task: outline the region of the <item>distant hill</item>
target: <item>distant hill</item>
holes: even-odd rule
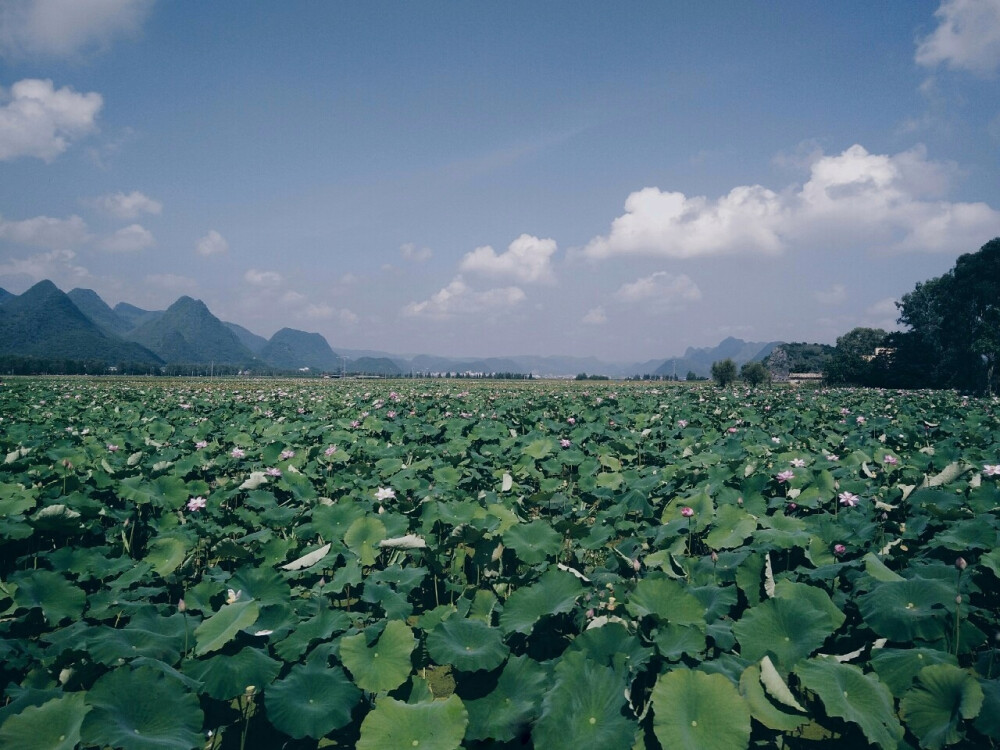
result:
[[[260,354],[260,351],[267,345],[268,341],[265,337],[260,336],[237,324],[229,322],[224,322],[224,325],[236,334],[237,338],[251,351],[255,354]]]
[[[236,335],[211,313],[202,301],[182,296],[159,317],[153,317],[130,332],[128,338],[147,347],[166,362],[175,363],[207,364],[211,362],[222,364],[242,365],[251,363],[254,359],[253,353],[239,341]]]
[[[675,374],[682,378],[690,371],[701,377],[710,377],[712,363],[729,358],[733,360],[738,366],[751,361],[763,361],[781,342],[748,342],[729,336],[716,347],[704,348],[689,347],[683,357],[667,359],[652,374],[663,376]]]
[[[324,337],[317,333],[311,333],[289,328],[283,328],[274,334],[259,353],[261,360],[279,369],[295,370],[307,367],[312,370],[331,371],[341,369],[341,362]]]
[[[833,356],[836,347],[830,345],[799,342],[801,343],[785,343],[774,349],[764,362],[779,379],[791,372],[823,372]]]
[[[355,373],[375,375],[384,375],[391,376],[404,374],[398,364],[391,359],[385,358],[362,357],[347,363],[346,367],[348,372]]]
[[[152,363],[162,364],[161,359],[153,352],[136,343],[124,341],[106,333],[81,311],[70,298],[50,281],[45,280],[36,284],[21,295],[8,297],[0,308],[0,354],[45,358],[61,358],[77,360],[103,360],[109,365],[121,362]]]
[[[3,304],[4,301],[15,296],[13,294],[2,288],[0,288],[0,304]]]
[[[116,336],[121,336],[128,332],[133,326],[114,312],[95,291],[88,289],[75,288],[66,294],[82,313],[102,329]]]
[[[140,308],[125,302],[121,302],[113,308],[114,313],[123,320],[133,329],[162,315],[164,311],[151,311]]]

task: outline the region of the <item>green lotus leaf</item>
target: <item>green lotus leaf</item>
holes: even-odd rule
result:
[[[534,441],[522,449],[522,454],[526,455],[537,460],[542,458],[554,450],[554,444],[552,440],[548,439],[539,439]]]
[[[834,631],[827,613],[815,610],[807,601],[774,598],[763,602],[747,611],[742,618],[733,625],[733,632],[740,645],[743,658],[756,662],[769,653],[774,655],[779,666],[789,669],[800,659],[807,657],[822,646],[825,641]]]
[[[35,490],[26,489],[23,485],[4,482],[0,482],[0,517],[15,516],[26,512],[34,508],[37,502]]]
[[[688,587],[687,591],[697,598],[703,609],[703,618],[706,623],[711,623],[728,615],[738,600],[738,594],[735,586],[706,585],[708,586]]]
[[[339,667],[329,668],[318,661],[294,666],[285,678],[272,683],[265,691],[264,700],[268,718],[277,729],[296,739],[307,737],[318,739],[332,731],[346,725],[351,721],[353,708],[361,698],[361,693]]]
[[[841,627],[846,620],[846,616],[834,603],[825,590],[808,584],[795,582],[784,579],[776,582],[775,589],[775,597],[779,599],[793,599],[803,601],[810,605],[813,610],[822,613],[826,616],[825,625],[835,631]]]
[[[936,664],[949,664],[957,666],[957,658],[946,652],[928,648],[904,648],[900,649],[885,648],[873,650],[870,662],[882,682],[888,686],[895,697],[900,698],[911,688],[915,677],[924,667]]]
[[[305,651],[312,641],[327,639],[335,632],[347,630],[351,624],[349,615],[343,611],[321,607],[314,616],[300,622],[294,629],[288,637],[274,645],[275,654],[287,661],[296,661]]]
[[[141,667],[134,670],[124,667],[103,675],[86,694],[86,702],[91,708],[82,725],[81,734],[84,744],[101,746],[108,745],[125,750],[189,750],[204,743],[201,731],[203,716],[197,696],[185,690],[182,684],[149,667]]]
[[[241,592],[241,599],[252,599],[258,602],[261,606],[287,604],[290,598],[290,591],[288,583],[276,570],[266,568],[250,566],[244,566],[235,572],[227,583],[227,587]]]
[[[50,700],[39,706],[29,706],[19,713],[8,718],[0,727],[0,747],[13,748],[20,750],[73,750],[81,741],[80,729],[84,719],[90,708],[84,702],[85,694],[80,692],[67,694]]]
[[[18,586],[12,599],[20,607],[30,608],[39,607],[47,620],[54,625],[65,619],[78,619],[83,612],[86,602],[86,593],[59,573],[46,570],[30,570],[16,573],[10,577],[10,581]]]
[[[356,746],[357,750],[450,750],[460,747],[469,721],[467,712],[460,698],[453,694],[446,699],[410,704],[387,697],[378,698],[374,710],[367,715],[361,725],[360,737]]]
[[[186,623],[183,615],[179,613],[164,617],[151,605],[138,610],[122,628],[103,626],[92,629],[85,638],[87,649],[93,659],[98,663],[110,665],[122,660],[128,660],[139,656],[172,662],[179,657],[184,646]]]
[[[449,665],[460,671],[492,670],[502,664],[509,652],[508,647],[503,643],[500,631],[479,620],[472,620],[452,617],[443,621],[429,633],[426,639],[427,652],[438,664]]]
[[[679,668],[660,676],[652,692],[653,732],[663,748],[687,750],[742,750],[749,745],[751,725],[750,707],[730,680],[722,674],[708,674],[683,668]]]
[[[662,621],[678,625],[694,625],[704,629],[705,625],[705,608],[697,598],[686,590],[684,585],[678,581],[662,577],[649,576],[639,581],[632,592],[628,595],[625,605],[627,611],[635,617],[653,616]]]
[[[761,672],[759,665],[754,664],[746,668],[741,676],[739,684],[739,692],[746,701],[750,709],[751,717],[766,727],[775,731],[793,732],[809,722],[809,717],[801,714],[789,713],[774,703],[765,692],[760,680]]]
[[[757,527],[757,522],[752,516],[740,507],[735,505],[722,505],[717,508],[714,528],[706,535],[705,542],[711,550],[733,549],[740,546],[750,537]]]
[[[935,546],[940,546],[953,551],[960,552],[973,549],[991,550],[997,545],[997,530],[990,516],[983,515],[977,518],[958,521],[949,524],[948,528],[934,536],[928,544]]]
[[[506,601],[500,619],[500,625],[504,633],[519,632],[528,635],[541,617],[570,611],[575,604],[576,600],[583,592],[583,585],[572,573],[549,569],[534,584],[515,590]]]
[[[889,690],[876,676],[864,673],[856,666],[840,663],[832,659],[817,658],[799,663],[794,670],[802,685],[820,698],[828,715],[838,717],[858,725],[870,742],[888,750],[894,750],[905,733],[895,714],[893,698]]]
[[[248,647],[232,655],[221,654],[202,660],[187,660],[184,665],[184,674],[202,683],[204,692],[216,700],[229,700],[244,694],[249,685],[260,691],[272,682],[282,669],[282,663],[267,656],[262,650]]]
[[[582,652],[566,652],[556,665],[554,684],[544,697],[541,714],[532,730],[532,738],[535,748],[604,748],[610,750],[631,748],[636,740],[637,724],[621,714],[625,703],[625,681],[611,669],[588,660]]]
[[[340,645],[340,656],[343,663],[351,673],[356,684],[364,690],[375,692],[391,690],[403,684],[412,672],[411,655],[416,645],[416,641],[410,628],[398,620],[389,620],[377,641],[369,646],[364,632],[342,638]]]
[[[878,634],[894,642],[907,643],[917,639],[933,641],[944,637],[949,621],[947,607],[954,606],[954,588],[938,580],[915,578],[909,580],[885,582],[877,585],[872,591],[857,598],[858,608],[866,624]]]
[[[695,657],[706,650],[705,627],[683,626],[670,623],[657,629],[653,640],[657,651],[661,656],[669,661],[679,661],[686,655]]]
[[[543,697],[550,685],[550,668],[526,656],[516,656],[510,658],[504,667],[495,689],[480,699],[466,701],[469,718],[469,725],[466,737],[470,740],[482,740],[491,739],[501,742],[508,742],[520,735],[539,713]]]
[[[504,545],[513,549],[521,560],[530,565],[536,564],[557,556],[562,548],[563,540],[562,536],[552,528],[551,524],[545,521],[538,520],[527,523],[522,523],[512,527],[502,535]]]
[[[138,505],[150,505],[163,510],[180,510],[189,498],[187,485],[179,476],[164,475],[149,481],[140,476],[136,477],[127,477],[118,484],[118,493],[122,498],[130,500]]]
[[[219,649],[233,639],[239,631],[254,624],[259,616],[260,606],[255,600],[247,599],[224,605],[219,611],[200,623],[194,632],[196,646],[195,653],[200,656]]]
[[[994,739],[1000,739],[1000,680],[993,679],[991,680],[980,680],[980,685],[984,694],[984,702],[974,725],[976,730],[985,735]]]
[[[961,726],[963,721],[975,718],[981,710],[984,700],[984,694],[977,680],[969,672],[951,664],[935,664],[923,668],[917,675],[918,684],[906,693],[900,703],[900,713],[909,730],[919,738],[921,747],[936,750],[958,742],[965,736]]]
[[[650,659],[654,653],[653,649],[643,646],[639,638],[632,634],[622,625],[616,622],[611,622],[600,627],[589,628],[571,641],[569,649],[582,651],[591,661],[614,668],[620,674],[633,674],[641,669]],[[704,638],[701,645],[704,647]]]
[[[344,544],[355,554],[359,557],[362,565],[369,566],[374,565],[379,550],[378,543],[386,537],[386,527],[379,519],[368,516],[356,519],[349,527],[344,536]]]
[[[144,560],[149,563],[157,574],[164,577],[175,571],[181,565],[188,553],[190,543],[186,536],[176,535],[162,535],[155,538],[149,545]]]

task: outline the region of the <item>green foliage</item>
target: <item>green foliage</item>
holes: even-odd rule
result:
[[[771,373],[762,362],[756,361],[743,364],[740,369],[740,379],[749,385],[755,387],[770,383],[771,379]]]
[[[7,379],[0,392],[0,685],[0,746],[200,748],[304,746],[419,747],[755,747],[802,744],[894,747],[985,746],[998,736],[1000,658],[991,639],[1000,626],[1000,550],[996,512],[1000,499],[1000,412],[995,401],[942,392],[664,387],[654,383],[243,381]]]
[[[884,345],[888,336],[887,332],[881,329],[858,327],[843,335],[838,337],[835,350],[824,371],[825,380],[832,384],[870,385],[875,383],[877,369],[879,364],[875,358],[876,350]]]
[[[728,358],[723,360],[714,362],[711,367],[711,375],[713,380],[721,387],[725,387],[732,384],[736,380],[737,374],[737,370],[735,362]]]

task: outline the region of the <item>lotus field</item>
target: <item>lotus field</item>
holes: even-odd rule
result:
[[[765,389],[536,382],[13,379],[0,388],[0,748],[282,748],[353,747],[383,750],[505,747],[736,750],[751,747],[995,748],[1000,741],[1000,403],[943,392]]]

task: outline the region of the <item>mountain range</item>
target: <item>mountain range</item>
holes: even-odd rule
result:
[[[688,348],[683,357],[628,363],[609,363],[592,357],[530,356],[455,358],[422,354],[402,356],[376,350],[333,349],[322,335],[289,328],[281,329],[268,339],[235,323],[220,321],[203,302],[183,295],[165,310],[147,310],[122,302],[112,308],[93,290],[76,288],[66,293],[45,279],[18,296],[0,288],[0,356],[26,357],[137,364],[146,367],[163,366],[223,366],[253,371],[295,371],[378,374],[383,375],[466,373],[533,375],[537,377],[572,377],[582,372],[616,378],[647,375],[667,377],[708,376],[713,362],[730,357],[739,365],[749,361],[766,359],[782,342],[749,342],[729,337],[713,348]]]

